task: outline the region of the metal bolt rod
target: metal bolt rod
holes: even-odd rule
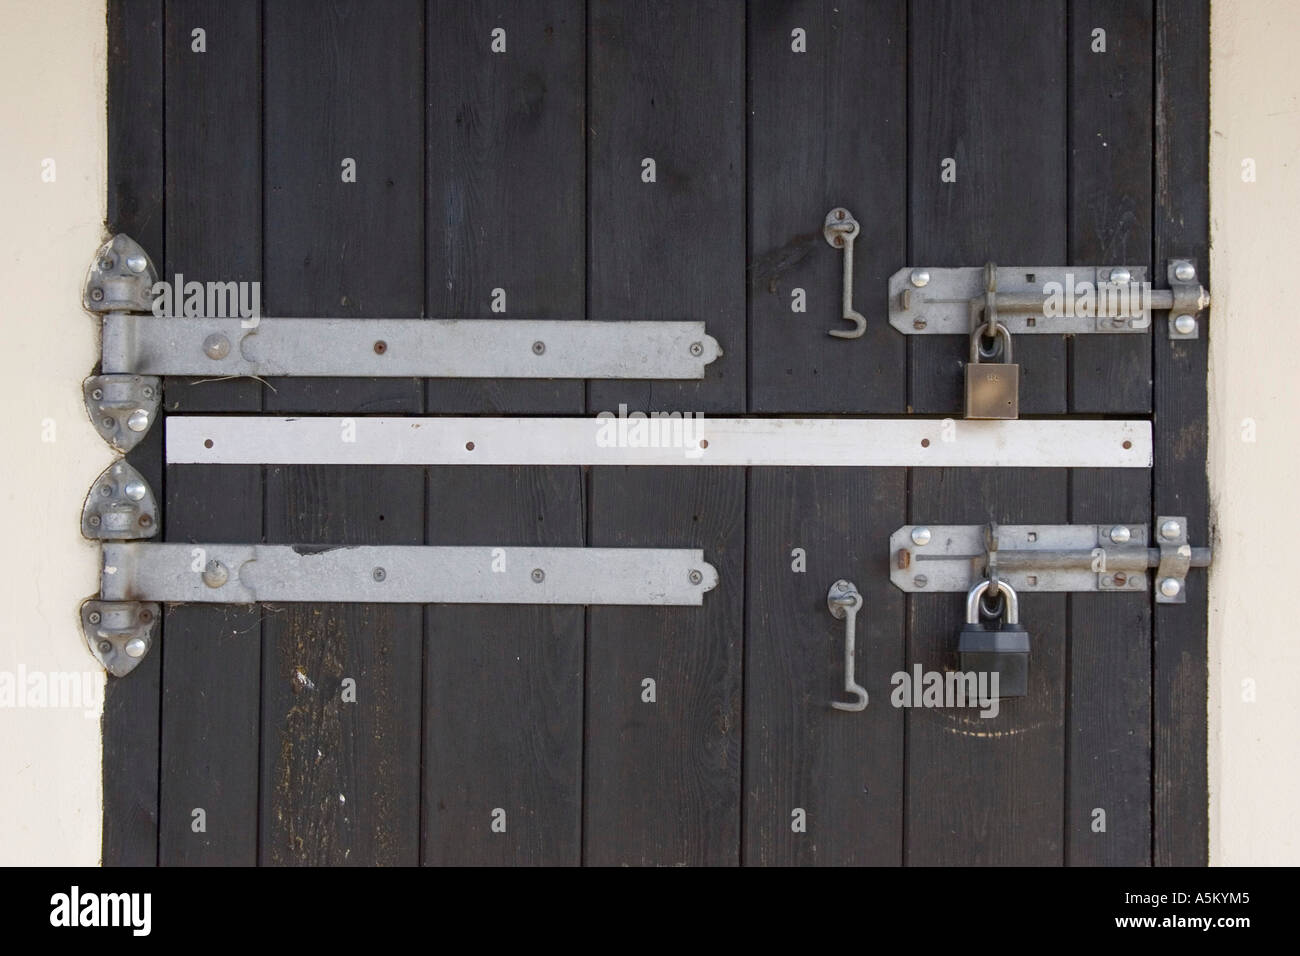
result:
[[[1001,313],[1042,315],[1047,296],[1043,293],[1022,293],[1002,292],[995,293],[997,310]],[[1170,290],[1149,290],[1146,294],[1145,300],[1152,310],[1171,310],[1174,306],[1174,293]],[[1110,311],[1100,312],[1096,307],[1097,301],[1103,304],[1114,301],[1112,297],[1099,295],[1091,308],[1075,308],[1074,315],[1082,317],[1113,317],[1116,313]],[[978,303],[982,307],[985,301],[985,293],[978,296]]]
[[[1005,571],[1087,570],[1092,568],[1096,559],[1091,551],[1067,550],[998,550],[997,555],[998,570]],[[1160,566],[1161,550],[1154,548],[1104,548],[1106,571],[1139,571]],[[1190,567],[1207,567],[1211,565],[1212,551],[1207,547],[1191,548]]]

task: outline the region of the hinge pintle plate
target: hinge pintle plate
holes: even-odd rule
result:
[[[127,601],[117,602],[92,599],[83,602],[80,611],[82,627],[90,651],[106,670],[115,677],[122,677],[131,672],[149,651],[154,643],[161,614],[161,605],[157,603]]]

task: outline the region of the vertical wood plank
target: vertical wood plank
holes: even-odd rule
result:
[[[740,822],[744,536],[744,472],[736,468],[610,467],[591,470],[590,546],[703,548],[705,560],[717,568],[720,582],[699,607],[590,607],[586,684],[586,755],[584,781],[584,861],[591,865],[734,865],[739,862]],[[655,703],[643,701],[647,677],[655,682]]]
[[[589,386],[588,411],[614,410],[624,402],[634,411],[733,412],[745,411],[745,7],[740,4],[597,0],[589,5],[588,242],[588,303],[593,320],[702,319],[725,351],[700,383],[594,382]],[[600,607],[589,610],[586,680],[586,753],[584,779],[584,861],[593,864],[736,864],[739,856],[745,474],[735,469],[593,468],[588,543],[593,546],[701,547],[722,579],[700,608]],[[657,702],[641,701],[645,678],[656,680]],[[644,182],[644,159],[655,160],[655,182]]]
[[[428,233],[429,315],[490,316],[493,289],[505,290],[508,316],[581,319],[585,309],[585,5],[577,0],[549,0],[545,3],[434,3],[428,26]],[[584,610],[576,607],[447,605],[428,608],[426,616],[423,806],[425,864],[566,864],[580,863]],[[433,544],[581,546],[584,542],[584,479],[579,468],[444,468],[429,468],[427,538]],[[430,411],[580,414],[585,406],[585,383],[571,380],[430,381],[426,398]]]
[[[1068,708],[1066,751],[1066,862],[1071,865],[1149,866],[1151,857],[1151,590],[1132,593],[1078,593],[1069,596]],[[1120,523],[1149,527],[1150,475],[1146,470],[1078,469],[1071,472],[1070,521],[1077,524]],[[1104,811],[1104,831],[1094,830],[1096,810]]]
[[[906,339],[889,325],[884,292],[889,276],[904,264],[906,227],[906,1],[886,0],[843,5],[835,0],[762,0],[748,6],[749,154],[750,405],[753,412],[896,413],[906,410]],[[841,318],[842,253],[826,244],[821,228],[826,212],[837,206],[847,207],[862,225],[855,246],[854,307],[867,318],[867,332],[857,341],[834,338],[826,332],[853,328]],[[795,52],[793,31],[803,29],[807,52]],[[804,290],[806,312],[793,312],[795,290]]]
[[[1150,738],[1150,593],[1073,594],[1070,599],[1069,698],[1067,730],[1066,861],[1073,865],[1150,865]],[[1153,46],[1152,4],[1114,0],[1074,0],[1070,7],[1069,40],[1070,84],[1069,263],[1076,264],[1150,263]],[[1074,413],[1146,414],[1151,410],[1151,333],[1136,335],[1081,335],[1070,340],[1070,410]],[[1149,527],[1150,475],[1146,472],[1097,469],[1072,471],[1070,519],[1073,523],[1125,522]],[[1097,810],[1104,812],[1105,831],[1095,831]]]
[[[591,320],[702,320],[726,353],[709,365],[703,382],[599,381],[589,385],[588,411],[616,411],[622,402],[633,410],[740,412],[746,408],[745,276],[745,140],[744,5],[726,0],[592,1],[589,6],[588,237],[588,307]],[[643,182],[645,159],[655,160],[655,182]]]
[[[320,316],[419,316],[424,302],[424,5],[410,0],[379,5],[339,0],[326,4],[293,1],[268,5],[265,11],[266,212],[265,295],[273,314]],[[422,609],[416,605],[287,605],[268,612],[264,628],[260,854],[263,863],[413,864],[419,860],[419,781],[422,639]],[[274,467],[267,471],[266,524],[267,541],[308,544],[419,544],[424,540],[424,473],[420,468]],[[276,381],[266,407],[278,411],[419,412],[423,404],[419,380],[298,380]],[[356,160],[356,182],[342,180],[343,160]],[[356,703],[342,699],[346,679],[355,681]]]
[[[1207,719],[1207,575],[1201,570],[1189,575],[1185,605],[1157,605],[1154,613],[1153,730],[1154,815],[1153,858],[1156,865],[1205,866],[1208,860]],[[1208,152],[1209,0],[1156,0],[1156,44],[1155,260],[1161,267],[1168,258],[1194,258],[1202,286],[1212,289],[1208,272]],[[1155,514],[1186,515],[1193,544],[1210,543],[1207,456],[1206,393],[1209,322],[1202,315],[1198,340],[1170,342],[1163,316],[1153,331],[1155,456],[1153,476]]]
[[[546,605],[439,605],[427,608],[423,775],[424,863],[439,865],[575,865],[580,862],[585,611],[582,607]],[[440,545],[581,547],[584,542],[584,500],[581,471],[575,468],[464,467],[431,469],[427,540]],[[505,814],[498,821],[505,829],[493,829],[495,811]]]
[[[1069,264],[1148,264],[1151,239],[1152,72],[1152,6],[1150,0],[1074,0],[1070,7],[1069,38],[1070,85],[1069,122]],[[1101,334],[1076,336],[1071,339],[1069,408],[1075,413],[1147,414],[1151,408],[1151,332],[1140,334]],[[1104,52],[1093,51],[1104,41]]]
[[[125,232],[143,245],[159,268],[165,268],[163,205],[163,18],[161,2],[107,0],[108,72],[107,76],[108,150],[107,226],[110,233]],[[102,862],[108,866],[156,865],[158,833],[159,734],[162,643],[126,679],[107,678],[103,718],[103,809]],[[162,456],[161,429],[157,427],[127,458],[151,484],[157,494],[162,494]]]
[[[995,7],[966,0],[912,5],[909,19],[910,65],[911,265],[976,265],[988,259],[1010,264],[1065,261],[1065,4],[1010,0]],[[907,716],[906,860],[913,864],[1060,864],[1063,854],[1064,776],[1063,745],[1067,621],[1064,595],[1030,594],[1021,597],[1021,618],[1031,634],[1030,685],[1026,698],[1002,700],[997,717],[981,718],[976,710],[912,709]],[[1066,522],[1067,472],[1043,469],[916,469],[911,474],[910,519],[915,524]],[[960,414],[965,340],[914,335],[911,339],[911,406],[918,412]],[[909,663],[931,671],[957,667],[957,635],[965,605],[961,595],[916,595],[909,600]],[[1014,354],[1021,367],[1021,414],[1065,411],[1065,345],[1057,336],[1020,336]],[[940,182],[940,165],[945,156],[957,159],[957,182]]]
[[[886,542],[906,511],[904,469],[754,469],[750,473],[746,579],[744,821],[744,862],[748,865],[898,865],[902,859],[903,711],[890,705],[891,676],[904,668],[904,594],[891,584]],[[830,708],[830,700],[844,700],[843,622],[832,618],[825,603],[830,585],[842,577],[856,584],[865,602],[857,617],[856,679],[870,695],[865,712],[841,712]],[[796,832],[791,814],[802,808],[806,830]],[[795,548],[803,551],[806,571],[795,572]]]
[[[1066,251],[1066,93],[1064,0],[1006,0],[995,5],[974,0],[943,0],[921,3],[913,1],[909,13],[910,83],[910,255],[907,265],[941,267],[978,266],[991,259],[1001,265],[1032,265],[1063,262]],[[964,369],[970,345],[963,336],[909,336],[910,406],[917,413],[961,416],[964,402]],[[1014,358],[1020,366],[1020,415],[1055,414],[1066,412],[1066,345],[1061,335],[1023,335],[1014,342]],[[944,159],[956,160],[956,182],[940,181]]]
[[[428,28],[428,315],[467,318],[581,319],[585,309],[585,174],[584,131],[585,7],[581,0],[511,0],[505,3],[439,1],[431,4]],[[580,414],[585,406],[582,380],[434,380],[427,382],[427,407],[431,412],[472,413]],[[493,312],[493,292],[503,290],[505,313]],[[494,30],[500,30],[504,51],[493,52]]]
[[[261,280],[261,5],[253,0],[221,4],[208,0],[177,0],[168,5],[166,21],[166,207],[169,281],[178,273],[198,282]],[[261,636],[259,608],[174,604],[164,618],[171,637],[164,649],[162,716],[159,857],[160,864],[253,865],[257,859],[258,764]],[[168,467],[164,523],[166,541],[255,542],[262,538],[262,467]],[[259,411],[262,386],[255,380],[195,381],[170,376],[164,383],[167,413],[216,410]],[[194,51],[194,30],[204,30],[204,52]]]

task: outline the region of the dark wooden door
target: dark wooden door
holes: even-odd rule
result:
[[[169,606],[160,648],[108,692],[105,720],[105,863],[115,864],[1203,864],[1206,859],[1205,603],[1203,581],[1184,606],[1153,606],[1149,594],[1031,595],[1021,607],[1035,639],[1029,692],[990,721],[888,706],[892,672],[954,663],[960,595],[906,596],[889,583],[887,536],[903,523],[1151,522],[1156,513],[1189,514],[1192,537],[1206,538],[1205,340],[1170,343],[1161,313],[1149,336],[1021,336],[1021,416],[1152,418],[1155,469],[162,466],[161,428],[130,457],[164,498],[165,541],[701,547],[722,581],[701,608],[334,605]],[[1147,263],[1156,276],[1172,255],[1207,260],[1208,4],[1205,0],[513,0],[331,0],[110,0],[110,224],[149,249],[162,273],[260,282],[268,315],[491,317],[501,289],[512,318],[701,319],[726,350],[703,382],[324,380],[166,381],[165,413],[571,415],[629,408],[725,415],[960,416],[964,340],[898,334],[884,315],[887,276],[906,265]],[[826,589],[851,577],[865,595],[857,662],[873,704],[857,715],[828,709],[841,683],[840,626],[825,610]],[[838,340],[840,257],[821,239],[821,218],[838,204],[861,220],[855,285],[867,335]]]

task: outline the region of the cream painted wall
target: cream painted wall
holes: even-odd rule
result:
[[[0,554],[0,838],[0,864],[96,864],[100,858],[102,670],[87,650],[79,633],[77,605],[95,590],[97,550],[79,536],[78,516],[86,491],[114,456],[92,429],[80,400],[80,382],[97,362],[97,326],[79,307],[79,287],[101,237],[106,195],[105,16],[103,0],[5,0],[0,44],[0,210],[0,287],[4,292],[5,394],[7,411],[0,428],[6,450],[3,495],[6,548]],[[79,674],[84,694],[70,707],[34,706],[39,682],[57,674]],[[42,181],[48,170],[53,160],[53,182]]]
[[[1295,681],[1300,671],[1300,602],[1300,509],[1293,498],[1300,483],[1297,416],[1300,402],[1300,309],[1288,302],[1300,250],[1300,62],[1293,45],[1300,32],[1300,4],[1290,0],[1216,0],[1212,5],[1211,56],[1211,178],[1213,334],[1210,355],[1210,481],[1218,535],[1211,576],[1210,685],[1211,861],[1216,864],[1300,864],[1300,842],[1294,814],[1300,803],[1300,696]],[[1249,162],[1254,164],[1254,182],[1244,181]]]

